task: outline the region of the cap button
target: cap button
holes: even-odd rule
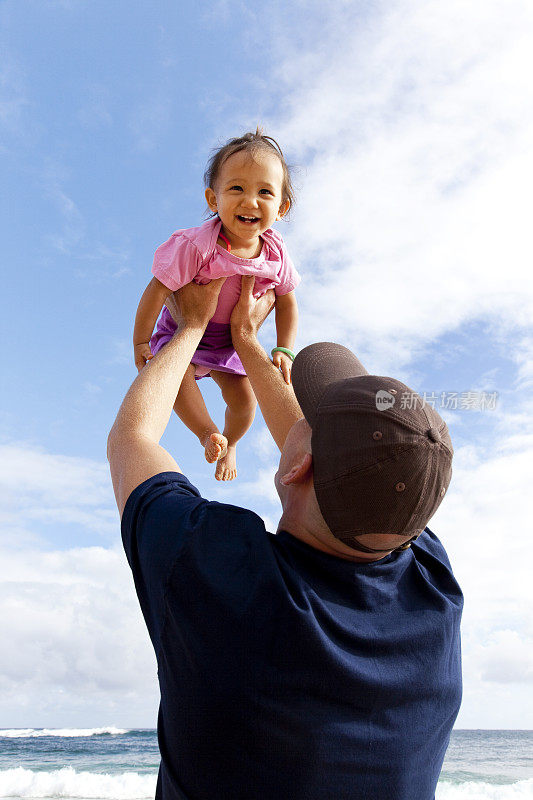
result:
[[[437,428],[433,427],[427,431],[427,435],[430,440],[434,442],[438,442],[441,441],[441,436]]]

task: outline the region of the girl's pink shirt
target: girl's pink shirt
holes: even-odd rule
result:
[[[223,276],[227,277],[220,292],[218,306],[211,321],[225,324],[229,323],[232,310],[239,298],[241,287],[241,275],[255,275],[254,296],[259,297],[272,287],[277,295],[287,294],[299,284],[301,279],[288,254],[281,235],[273,229],[269,229],[262,234],[263,246],[259,257],[251,259],[240,258],[228,252],[217,241],[221,226],[221,220],[216,216],[197,228],[178,230],[155,251],[152,274],[171,291],[175,291],[193,280],[201,285]]]

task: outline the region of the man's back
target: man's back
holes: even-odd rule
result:
[[[206,798],[320,800],[381,800],[431,800],[461,696],[459,630],[462,596],[441,543],[427,530],[411,548],[363,565],[321,553],[285,532],[272,536],[253,512],[203,500],[181,473],[162,473],[138,487],[129,498],[123,518],[123,538],[145,617],[157,655],[162,698],[159,721],[159,736],[162,759],[158,795],[164,800]]]

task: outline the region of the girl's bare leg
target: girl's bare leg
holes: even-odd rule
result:
[[[225,425],[223,433],[227,440],[227,453],[218,458],[215,476],[216,480],[231,480],[236,477],[236,443],[246,432],[250,427],[254,419],[257,402],[248,377],[212,370],[210,375],[220,387],[227,406],[225,417]]]
[[[187,427],[196,435],[204,448],[206,460],[211,464],[226,454],[227,446],[227,440],[219,431],[208,412],[194,376],[195,372],[195,366],[190,364],[184,376],[174,406],[174,410]]]

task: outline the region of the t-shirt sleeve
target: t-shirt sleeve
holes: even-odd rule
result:
[[[165,592],[172,569],[182,549],[201,523],[207,502],[183,474],[175,472],[164,472],[152,477],[138,486],[131,494],[127,500],[122,519],[121,528],[124,549],[133,574],[135,586],[143,614],[156,652],[158,648],[164,616]]]
[[[427,526],[412,546],[412,550],[417,562],[418,567],[424,576],[428,584],[432,584],[447,601],[455,605],[460,612],[463,606],[463,594],[454,576],[448,556],[442,544],[436,535]]]
[[[281,257],[280,266],[277,277],[280,279],[280,283],[275,287],[275,295],[285,295],[292,291],[298,286],[301,281],[301,277],[297,271],[289,255],[286,247],[280,235],[278,235],[276,242],[279,253]]]
[[[168,240],[158,247],[155,253],[152,268],[153,275],[173,292],[191,282],[200,270],[201,264],[201,254],[197,247],[188,237],[185,231],[176,231]]]

